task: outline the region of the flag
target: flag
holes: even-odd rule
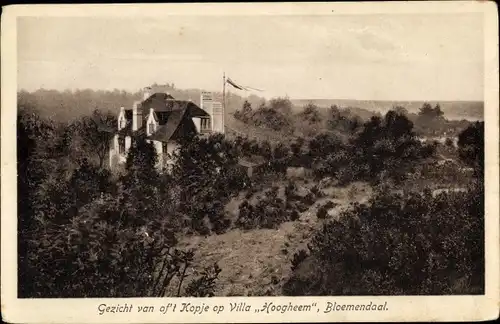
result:
[[[247,86],[245,87],[248,89],[259,91],[263,91],[263,90],[251,87]]]
[[[240,86],[235,83],[229,78],[227,79],[227,83],[228,83],[237,89],[242,90],[247,90],[244,87]]]
[[[263,90],[247,86],[244,86],[236,84],[236,83],[229,78],[225,81],[229,84],[235,88],[241,90],[249,91],[250,90],[263,91]]]

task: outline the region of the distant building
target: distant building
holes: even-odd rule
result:
[[[239,158],[238,161],[238,167],[246,173],[249,178],[254,177],[252,176],[258,175],[264,172],[264,170],[268,163],[267,162],[264,158],[260,156],[252,155],[253,156],[248,156]]]
[[[201,108],[190,100],[177,100],[168,93],[152,93],[150,88],[145,88],[142,101],[134,102],[131,109],[120,108],[117,129],[113,131],[115,135],[110,147],[109,158],[110,169],[112,169],[126,161],[127,154],[135,137],[145,137],[147,141],[152,142],[158,155],[158,168],[166,167],[173,162],[172,155],[178,147],[178,141],[183,137],[194,134],[208,134],[219,131],[219,126],[215,130],[212,125],[223,125],[223,116],[213,113],[212,105],[214,104],[211,93],[205,92],[201,93]]]

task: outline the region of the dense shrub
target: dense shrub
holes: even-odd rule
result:
[[[273,187],[265,192],[262,198],[258,200],[254,206],[248,200],[244,200],[239,207],[239,214],[235,224],[236,227],[244,229],[263,228],[276,228],[280,224],[287,221],[295,221],[300,217],[299,212],[305,211],[315,201],[311,194],[308,195],[312,202],[306,205],[300,201],[304,198],[296,194],[297,187],[293,182],[289,182],[285,190],[286,201],[278,197],[279,187]]]
[[[288,202],[296,199],[298,194],[297,193],[297,187],[294,181],[288,181],[288,182],[285,188],[285,196]]]
[[[324,197],[325,196],[324,192],[321,191],[317,185],[314,185],[310,190],[310,191],[315,197],[320,198]]]
[[[305,250],[302,249],[295,253],[291,262],[292,265],[291,268],[292,271],[295,271],[302,262],[307,258],[308,254]]]
[[[317,214],[317,218],[320,219],[324,219],[326,218],[328,213],[328,209],[324,206],[322,206],[318,209]]]
[[[319,111],[319,107],[312,103],[308,103],[308,104],[304,106],[303,110],[298,116],[305,121],[311,124],[315,124],[320,122],[321,120],[321,116]]]
[[[236,111],[234,115],[236,119],[238,119],[244,122],[255,126],[264,127],[277,131],[285,130],[289,131],[292,127],[291,121],[289,117],[292,109],[292,105],[289,99],[285,98],[272,98],[268,104],[262,103],[256,110],[252,110],[251,105],[247,102],[245,102],[241,110]]]
[[[331,201],[329,201],[325,203],[326,204],[320,206],[317,212],[317,218],[320,219],[324,219],[327,217],[328,213],[328,211],[334,207],[335,205],[336,204]]]
[[[348,295],[413,294],[472,294],[484,292],[484,188],[480,182],[470,186],[467,192],[451,193],[442,193],[434,198],[429,191],[422,193],[412,193],[404,196],[387,192],[378,194],[366,205],[355,204],[341,215],[340,220],[333,220],[324,224],[322,228],[316,232],[309,246],[311,255],[293,274],[284,287],[284,293],[288,295]],[[460,282],[469,282],[464,287]]]
[[[224,139],[223,135],[218,134],[205,138],[195,137],[184,141],[175,156],[176,162],[174,166],[173,175],[179,192],[180,200],[179,212],[186,218],[190,219],[192,229],[200,234],[221,233],[229,227],[230,221],[225,217],[224,206],[232,196],[238,193],[243,189],[245,184],[250,182],[245,173],[237,167],[238,159],[238,151],[233,143]]]
[[[205,267],[202,272],[200,277],[194,280],[187,286],[185,295],[189,297],[210,297],[214,296],[215,290],[215,285],[221,270],[217,264],[212,265],[214,266],[209,267]]]
[[[464,130],[459,134],[458,140],[459,154],[461,159],[470,166],[476,170],[476,177],[482,178],[484,171],[484,122],[477,122]]]

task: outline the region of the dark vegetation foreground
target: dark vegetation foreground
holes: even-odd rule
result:
[[[123,170],[111,172],[106,168],[110,137],[97,128],[99,122],[115,127],[117,118],[105,110],[83,113],[63,122],[39,112],[51,105],[39,98],[20,93],[17,126],[18,167],[19,297],[107,297],[269,295],[321,295],[484,294],[484,122],[447,121],[439,106],[424,105],[418,114],[411,114],[397,106],[384,115],[357,116],[350,110],[337,107],[322,110],[311,103],[295,114],[289,99],[276,98],[257,106],[246,102],[234,114],[233,129],[226,134],[185,140],[176,156],[177,164],[170,174],[154,168],[157,157],[147,141],[137,140],[132,147]],[[265,161],[259,173],[249,178],[238,162],[240,158],[259,156]],[[89,102],[76,95],[67,107],[83,107]],[[100,96],[117,100],[116,107],[126,99],[102,92]]]

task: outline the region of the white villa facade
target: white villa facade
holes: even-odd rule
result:
[[[201,92],[200,107],[190,100],[177,100],[168,93],[152,93],[150,88],[145,88],[143,95],[143,100],[134,102],[131,109],[120,108],[117,125],[109,153],[109,165],[112,170],[125,162],[134,137],[141,136],[153,143],[158,155],[158,168],[164,168],[173,162],[172,155],[178,147],[178,141],[184,136],[195,134],[210,134],[214,132],[224,133],[224,112],[221,104],[213,101],[212,92]]]

